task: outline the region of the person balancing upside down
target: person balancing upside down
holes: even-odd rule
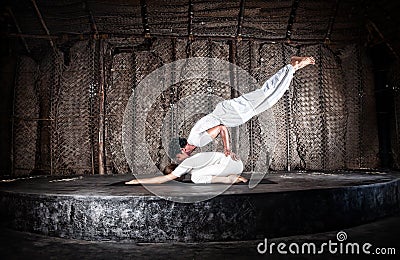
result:
[[[179,162],[183,162],[179,166],[172,164],[166,167],[164,171],[164,176],[129,181],[125,184],[150,183],[163,183],[178,178],[187,172],[192,172],[192,181],[196,183],[208,183],[217,182],[228,183],[245,182],[248,180],[240,176],[243,167],[242,163],[231,150],[229,140],[229,133],[227,127],[235,127],[245,123],[253,117],[265,111],[274,105],[284,94],[289,87],[295,72],[300,69],[315,62],[314,57],[301,57],[293,56],[289,64],[282,68],[265,82],[262,87],[256,90],[242,95],[236,98],[219,102],[216,106],[213,112],[203,117],[195,124],[190,133],[188,139],[183,138],[179,138],[179,144],[181,152],[176,156]],[[224,153],[211,152],[199,153],[189,158],[191,154],[196,148],[205,146],[219,135],[221,135],[224,147]],[[199,161],[206,161],[199,167]],[[210,156],[215,158],[207,160]],[[201,172],[196,174],[193,172]]]
[[[194,126],[191,131],[187,140],[183,138],[180,142],[181,148],[181,153],[176,156],[181,161],[190,156],[193,151],[198,147],[202,147],[208,144],[220,134],[224,147],[224,153],[226,156],[231,155],[235,159],[235,155],[231,150],[229,140],[229,133],[227,127],[235,127],[245,123],[253,117],[265,111],[274,105],[284,94],[289,87],[295,72],[296,71],[310,64],[315,64],[314,57],[299,57],[295,56],[291,58],[291,62],[282,68],[265,82],[262,87],[254,91],[242,95],[236,98],[219,102],[216,106],[213,112],[200,119]]]

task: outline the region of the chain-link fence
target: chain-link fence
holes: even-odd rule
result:
[[[132,40],[114,38],[106,40],[77,41],[67,52],[50,51],[38,62],[22,56],[18,64],[15,87],[13,129],[13,165],[15,175],[29,174],[33,170],[43,170],[53,174],[90,174],[102,172],[111,173],[145,172],[142,157],[144,148],[148,149],[152,163],[161,169],[170,162],[163,138],[175,136],[187,136],[191,128],[200,117],[212,111],[217,101],[232,98],[240,94],[229,86],[215,81],[198,79],[183,81],[170,86],[159,95],[145,117],[142,111],[137,111],[133,105],[131,113],[135,122],[142,122],[144,127],[133,127],[132,137],[133,169],[127,163],[122,142],[122,130],[123,118],[129,98],[140,99],[135,92],[139,83],[153,71],[175,60],[193,57],[209,57],[233,62],[248,72],[261,84],[289,61],[292,55],[313,55],[316,59],[316,65],[296,72],[290,88],[278,103],[269,110],[230,132],[234,150],[246,153],[245,171],[286,170],[291,169],[312,170],[373,168],[378,166],[378,139],[373,86],[370,69],[363,48],[357,45],[349,45],[337,55],[323,44],[305,45],[295,47],[279,43],[268,43],[256,40],[185,40],[170,38],[143,41],[139,38]],[[209,68],[191,68],[206,76]],[[222,150],[221,139],[209,149]],[[146,135],[144,140],[136,138],[138,133]],[[171,74],[171,78],[180,76]]]

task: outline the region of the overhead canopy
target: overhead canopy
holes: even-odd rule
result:
[[[13,49],[19,52],[28,52],[41,46],[58,45],[71,41],[87,38],[107,38],[119,36],[126,37],[140,36],[147,37],[189,37],[193,39],[201,37],[211,37],[233,39],[261,39],[267,41],[287,41],[292,43],[323,42],[337,47],[352,41],[368,41],[372,44],[384,42],[389,45],[394,53],[399,53],[400,46],[399,17],[396,12],[400,10],[398,1],[383,0],[379,1],[367,0],[363,1],[355,0],[284,0],[266,1],[252,0],[218,1],[172,0],[66,0],[59,1],[46,0],[3,0],[1,4],[1,36],[10,40]]]

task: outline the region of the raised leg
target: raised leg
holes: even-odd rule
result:
[[[315,64],[315,60],[312,56],[308,57],[303,57],[293,56],[291,59],[291,60],[290,64],[294,67],[295,71],[299,70],[299,69],[303,68],[308,65],[313,65]]]

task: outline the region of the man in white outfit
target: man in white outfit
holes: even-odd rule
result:
[[[149,178],[135,179],[124,183],[127,184],[161,184],[181,177],[190,172],[192,182],[197,184],[202,183],[224,183],[229,184],[241,182],[247,182],[246,178],[240,176],[243,170],[243,165],[242,161],[232,159],[232,157],[219,152],[200,152],[186,159],[178,165],[174,164],[166,167],[164,171],[165,175]]]
[[[284,94],[289,87],[294,75],[295,71],[315,62],[314,57],[292,57],[291,62],[282,68],[265,82],[261,88],[233,99],[223,101],[217,104],[213,112],[203,117],[195,124],[190,133],[188,139],[180,138],[179,144],[181,148],[181,153],[176,156],[180,162],[189,157],[193,150],[197,147],[203,147],[219,135],[221,135],[224,147],[225,156],[232,155],[233,159],[236,159],[235,154],[231,152],[229,141],[229,133],[226,127],[235,127],[245,123],[253,117],[265,111],[274,105]]]

